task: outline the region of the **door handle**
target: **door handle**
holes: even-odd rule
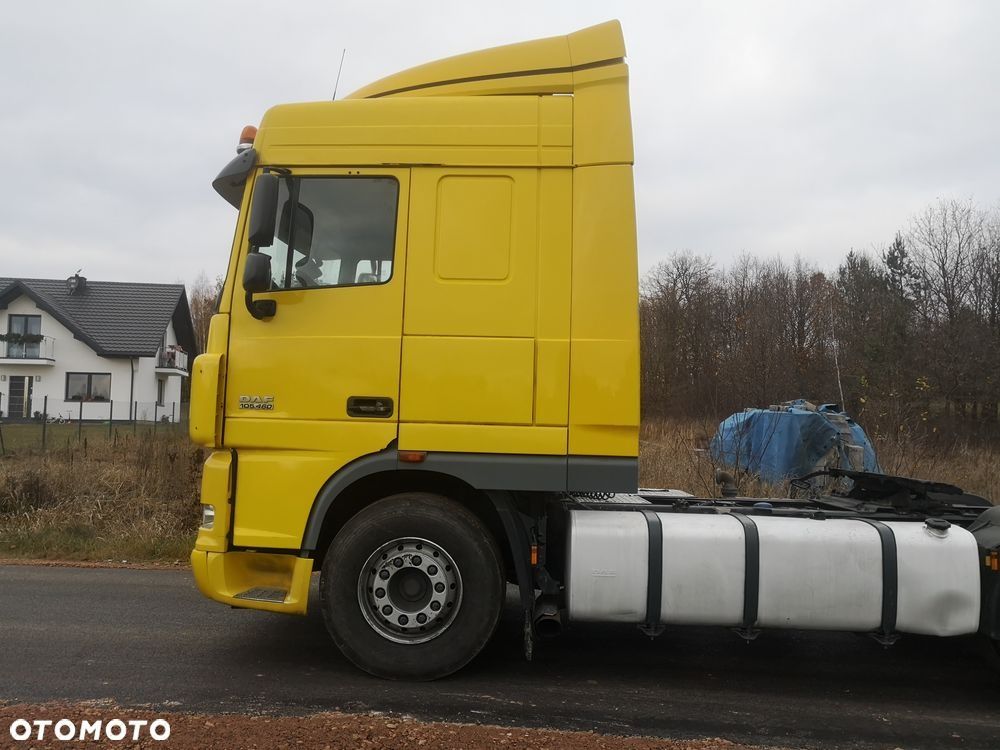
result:
[[[387,418],[393,416],[393,399],[386,397],[356,396],[352,396],[347,399],[347,414],[352,417]]]

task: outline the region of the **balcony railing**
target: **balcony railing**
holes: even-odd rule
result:
[[[172,369],[188,372],[188,354],[180,350],[169,350],[158,352],[156,367],[162,369]]]
[[[9,360],[43,360],[54,361],[54,338],[47,336],[40,337],[34,336],[32,340],[27,341],[21,340],[3,341],[0,359]]]

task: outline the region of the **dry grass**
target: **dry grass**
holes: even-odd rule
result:
[[[716,420],[676,419],[644,421],[640,435],[640,485],[646,487],[679,489],[704,497],[716,497],[720,494],[713,478],[718,467],[708,451],[708,445],[718,426]],[[773,497],[786,494],[788,489],[781,485],[767,483],[749,475],[737,473],[736,480],[741,495],[751,497]]]
[[[955,435],[945,430],[931,430],[923,433],[908,430],[905,425],[885,434],[874,430],[872,437],[881,466],[886,473],[953,484],[971,493],[983,496],[993,502],[1000,501],[1000,446],[996,445],[995,440],[973,439]]]
[[[133,424],[117,422],[109,427],[107,422],[98,422],[58,424],[44,424],[44,446],[43,442],[43,425],[39,422],[17,423],[1,422],[0,427],[0,438],[3,448],[3,454],[69,449],[77,445],[82,439],[95,445],[127,435],[148,435],[164,436],[170,433],[179,434],[185,433],[185,426],[180,424],[156,425],[146,422]]]
[[[0,459],[0,558],[137,561],[186,559],[192,546],[198,518],[198,487],[204,453],[176,432],[134,435],[116,432],[113,439],[66,440],[46,452],[23,448]],[[921,439],[898,432],[890,436],[874,433],[880,461],[887,472],[952,483],[988,498],[1000,498],[1000,449],[990,445],[948,440],[934,433]],[[718,496],[713,463],[706,448],[717,426],[716,420],[673,420],[645,422],[641,434],[640,479],[643,486],[682,489],[701,496]],[[745,475],[736,477],[743,496],[775,497],[788,494],[787,485],[769,484]]]
[[[873,438],[880,463],[886,473],[950,483],[991,500],[1000,499],[1000,446],[953,439],[939,433],[931,433],[921,436],[899,429],[890,435],[874,433]],[[713,479],[716,467],[708,452],[708,444],[718,425],[715,420],[666,419],[644,422],[640,438],[640,482],[643,486],[682,489],[700,496],[718,497],[719,493]],[[767,497],[788,495],[787,484],[768,484],[748,475],[737,475],[737,482],[741,495]]]
[[[157,560],[186,558],[191,549],[198,518],[197,492],[203,458],[202,451],[192,446],[183,434],[137,435],[118,434],[115,439],[74,442],[46,452],[23,451],[0,458],[0,557],[82,560]]]

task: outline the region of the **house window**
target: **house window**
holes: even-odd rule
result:
[[[164,406],[165,384],[165,380],[161,378],[157,378],[157,406]]]
[[[66,401],[109,401],[111,392],[111,375],[107,373],[78,373],[72,372],[66,374]]]
[[[9,314],[8,319],[8,327],[7,358],[39,358],[40,351],[41,315]]]
[[[282,180],[279,189],[275,236],[272,246],[259,249],[271,257],[272,285],[273,290],[378,284],[388,282],[392,274],[399,186],[394,177],[341,177],[287,177]]]

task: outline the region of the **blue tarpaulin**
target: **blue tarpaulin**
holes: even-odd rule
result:
[[[717,462],[729,468],[756,474],[766,481],[777,482],[801,476],[822,468],[842,468],[881,473],[872,444],[862,427],[833,403],[815,407],[802,399],[768,409],[749,409],[732,415],[721,423],[710,445],[711,454]]]

